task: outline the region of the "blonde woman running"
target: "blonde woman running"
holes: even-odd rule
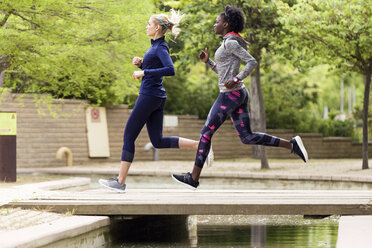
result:
[[[181,137],[162,137],[163,125],[164,109],[166,101],[166,92],[163,86],[163,76],[175,76],[175,71],[174,66],[169,54],[169,48],[164,38],[165,35],[168,31],[176,37],[181,30],[177,27],[183,16],[178,12],[171,10],[171,16],[170,18],[165,14],[154,15],[150,17],[147,27],[147,35],[151,37],[151,46],[145,54],[143,60],[138,57],[134,57],[132,63],[142,70],[134,71],[133,76],[134,79],[142,79],[138,98],[127,122],[124,133],[124,142],[121,157],[121,163],[118,177],[106,180],[100,178],[99,183],[105,187],[117,192],[124,192],[126,187],[126,178],[135,154],[135,141],[144,125],[146,125],[151,142],[155,148],[186,148],[197,149],[199,142]],[[213,157],[213,152],[209,152],[207,163],[210,163]]]

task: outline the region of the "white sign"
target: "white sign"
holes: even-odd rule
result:
[[[178,125],[178,117],[176,116],[168,115],[164,115],[164,127],[177,127]]]
[[[106,115],[106,109],[103,107],[88,107],[86,110],[86,116],[87,132],[89,152],[89,157],[109,157],[110,155],[109,146],[108,131]]]

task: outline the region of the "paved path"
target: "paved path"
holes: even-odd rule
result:
[[[371,247],[372,241],[372,216],[341,216],[339,223],[337,244],[337,248],[363,247]]]
[[[204,167],[201,177],[201,184],[204,178],[211,177],[242,178],[265,179],[303,180],[322,181],[341,181],[364,182],[372,182],[372,169],[362,170],[362,161],[359,159],[347,159],[311,160],[307,163],[302,162],[302,160],[269,160],[270,164],[270,169],[260,169],[260,161],[248,159],[234,159],[236,160],[219,161],[215,161],[212,167]],[[118,175],[119,163],[100,163],[98,164],[84,165],[68,167],[30,168],[19,168],[17,172],[24,173],[40,173],[69,175],[101,175],[105,177],[110,177]],[[193,161],[135,161],[132,165],[128,175],[144,175],[157,177],[162,176],[168,176],[172,173],[178,173],[190,171],[193,165]],[[372,160],[370,160],[370,167],[372,167]]]
[[[72,216],[73,210],[67,210],[59,214],[57,213],[42,211],[36,207],[30,209],[10,208],[6,205],[25,200],[31,199],[48,198],[56,192],[50,190],[62,189],[67,187],[87,185],[91,182],[90,178],[75,178],[60,180],[4,187],[0,188],[0,248],[33,247],[39,247],[64,239],[73,237],[110,224],[109,217],[103,216]]]
[[[59,218],[55,220],[11,231],[0,232],[0,242],[2,248],[15,248],[36,247],[40,247],[57,241],[74,237],[105,226],[109,226],[110,222],[109,217],[103,216],[66,216],[68,217]]]

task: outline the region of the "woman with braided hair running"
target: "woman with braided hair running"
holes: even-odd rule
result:
[[[217,18],[214,27],[215,34],[222,35],[223,39],[222,43],[215,53],[215,62],[210,59],[207,47],[200,55],[200,59],[218,74],[218,82],[220,90],[220,94],[211,108],[205,124],[201,131],[200,139],[194,166],[192,172],[180,175],[172,174],[174,180],[195,190],[199,184],[199,178],[205,161],[211,146],[211,140],[213,135],[223,123],[229,114],[240,139],[245,144],[271,146],[281,147],[289,149],[307,162],[308,156],[305,148],[299,136],[293,137],[290,141],[269,135],[264,133],[252,132],[250,122],[248,106],[248,92],[243,83],[243,79],[247,77],[258,63],[247,51],[247,42],[238,34],[244,29],[244,15],[240,9],[232,6],[226,6],[225,12],[220,14]],[[243,60],[246,64],[240,73],[239,71],[240,63]]]
[[[133,58],[132,63],[142,70],[134,71],[133,76],[134,79],[142,79],[138,98],[127,122],[124,133],[124,139],[121,157],[121,163],[118,177],[109,179],[100,179],[99,183],[105,187],[117,192],[125,192],[126,185],[125,183],[127,175],[135,154],[135,141],[143,127],[146,124],[149,136],[152,143],[155,148],[186,148],[197,149],[198,145],[198,141],[188,139],[180,137],[163,137],[162,133],[163,129],[163,124],[164,110],[166,99],[166,93],[163,84],[163,76],[171,76],[175,75],[175,71],[174,66],[169,54],[169,48],[164,38],[166,33],[171,32],[175,37],[180,32],[178,25],[183,16],[171,9],[172,14],[170,18],[165,14],[155,15],[151,16],[146,27],[148,36],[152,37],[151,46],[142,59],[138,57]],[[207,160],[207,164],[211,164],[213,157],[213,152],[211,151]]]

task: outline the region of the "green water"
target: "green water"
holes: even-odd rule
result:
[[[115,243],[107,244],[103,247],[179,247],[264,247],[268,248],[275,247],[285,248],[292,247],[296,248],[309,247],[336,247],[337,237],[337,226],[318,225],[312,226],[204,226],[198,227],[197,242],[190,240],[185,240],[177,242],[168,242],[165,240],[157,240],[153,242],[143,242],[139,241],[135,242],[117,241]],[[267,235],[262,235],[264,233]]]
[[[60,248],[73,247],[85,248],[100,247],[114,248],[129,247],[137,248],[143,247],[154,248],[177,247],[240,247],[275,248],[336,247],[338,226],[338,217],[333,217],[317,220],[306,220],[299,216],[198,216],[198,223],[191,228],[187,228],[179,221],[171,222],[167,222],[163,225],[155,219],[161,220],[158,216],[153,219],[144,218],[141,225],[138,221],[129,225],[130,221],[123,220],[117,225],[99,229],[91,232],[71,239],[67,239],[47,246],[46,247]]]
[[[297,248],[308,247],[336,247],[338,228],[338,217],[330,217],[322,219],[305,219],[301,216],[243,216],[197,216],[196,226],[190,228],[186,231],[186,235],[182,236],[180,231],[175,231],[183,228],[178,224],[167,223],[168,230],[164,233],[160,232],[157,225],[155,232],[144,225],[139,227],[128,236],[121,239],[119,234],[111,231],[111,243],[105,243],[106,247],[213,247],[264,247],[268,248],[275,247],[293,247]],[[157,221],[151,221],[155,226]]]
[[[316,224],[318,225],[304,226],[293,226],[289,225],[277,226],[267,226],[263,225],[259,226],[208,226],[200,227],[198,231],[198,245],[209,247],[267,247],[294,247],[298,248],[303,247],[336,247],[338,225],[328,225]]]

